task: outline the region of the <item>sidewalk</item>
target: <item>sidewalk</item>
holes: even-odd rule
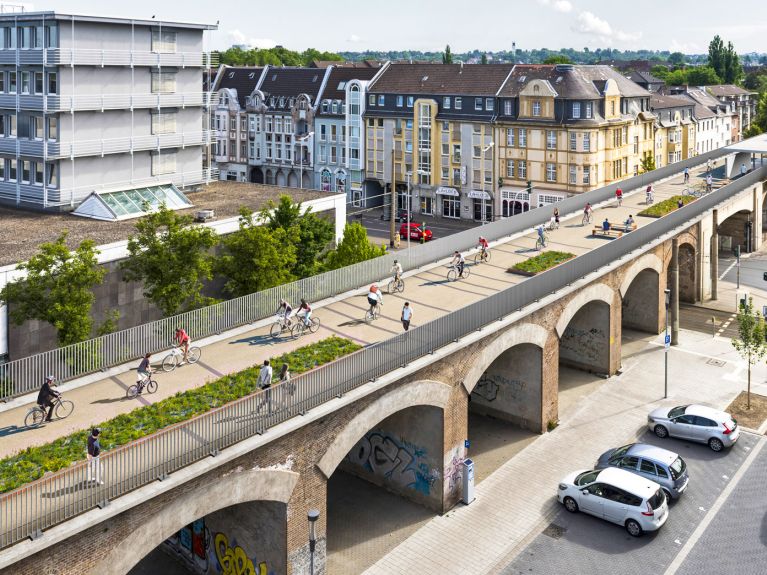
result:
[[[624,336],[623,370],[620,375],[612,377],[580,403],[557,429],[540,437],[476,487],[476,501],[467,506],[461,504],[443,516],[434,518],[366,571],[366,575],[408,574],[417,568],[419,573],[447,575],[496,573],[510,562],[526,543],[548,524],[558,510],[555,494],[557,482],[572,470],[589,468],[606,449],[633,441],[646,431],[646,415],[656,406],[700,402],[724,409],[745,386],[744,365],[728,340],[690,331],[681,331],[679,345],[669,352],[669,400],[663,400],[663,347],[659,337],[646,337],[630,332]],[[762,364],[755,367],[752,373],[753,392],[767,394],[767,368]],[[726,362],[721,367],[707,362],[712,358]]]

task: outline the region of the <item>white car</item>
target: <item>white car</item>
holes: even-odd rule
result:
[[[660,486],[654,482],[622,469],[610,467],[602,470],[582,470],[571,473],[560,482],[558,488],[558,499],[570,513],[581,511],[620,525],[624,526],[630,535],[638,538],[643,532],[658,530],[668,518],[668,502]]]

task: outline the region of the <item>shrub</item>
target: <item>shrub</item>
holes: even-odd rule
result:
[[[514,265],[507,270],[508,273],[516,273],[524,275],[534,275],[542,272],[575,257],[576,255],[568,252],[552,251],[545,252]]]
[[[677,195],[653,205],[638,213],[640,214],[637,215],[642,216],[658,218],[678,209],[678,202],[680,198],[685,205],[691,202],[696,198],[694,196],[684,195]]]

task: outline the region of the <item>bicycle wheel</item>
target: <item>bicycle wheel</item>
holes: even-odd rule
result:
[[[401,292],[403,292],[405,288],[405,283],[403,279],[399,279],[396,286],[396,291]]]
[[[470,268],[469,266],[464,266],[463,273],[463,278],[466,279],[470,276],[471,273]]]
[[[187,358],[188,363],[193,364],[200,360],[201,354],[201,349],[198,347],[190,347],[188,351]]]
[[[535,249],[539,251],[542,249],[543,245],[543,243],[539,237],[536,241]]]
[[[136,397],[138,394],[138,386],[139,385],[135,384],[129,387],[126,391],[126,396],[128,399],[132,399]]]
[[[390,293],[391,294],[396,292],[396,285],[394,281],[395,280],[393,280],[389,282],[387,286],[388,293]]]
[[[365,321],[369,323],[373,321],[375,318],[375,314],[369,308],[366,312],[365,317]]]
[[[320,322],[319,318],[314,317],[313,316],[311,320],[311,324],[309,327],[309,331],[312,333],[316,333],[318,330],[320,326]]]
[[[55,410],[55,414],[58,419],[64,419],[72,413],[74,409],[74,402],[67,400],[60,400],[57,404]]]
[[[148,381],[145,387],[145,388],[149,394],[154,393],[157,391],[158,387],[158,383],[154,380],[149,380],[151,381]]]
[[[282,332],[283,330],[283,324],[279,322],[276,322],[271,326],[270,331],[270,336],[274,338],[278,337]]]
[[[450,269],[447,273],[447,279],[452,282],[456,281],[456,280],[458,276],[457,271],[454,269]]]
[[[174,370],[177,365],[177,361],[175,353],[170,353],[163,359],[162,364],[162,369],[166,372],[170,372]]]
[[[297,338],[303,334],[304,328],[303,320],[299,320],[299,321],[295,323],[291,330],[291,337],[295,339],[296,338]]]
[[[41,409],[39,407],[35,407],[28,412],[25,418],[25,426],[29,428],[37,427],[42,424],[45,417],[45,412]]]
[[[491,259],[491,252],[488,248],[488,250],[486,250],[484,259],[482,260],[486,263],[489,263]]]

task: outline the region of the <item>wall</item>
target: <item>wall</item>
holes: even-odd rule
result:
[[[560,363],[592,372],[610,374],[610,345],[612,340],[610,326],[610,309],[608,305],[602,302],[590,302],[581,308],[572,319],[565,330],[560,340],[559,353]]]
[[[622,301],[622,327],[655,334],[659,333],[659,312],[658,301],[664,297],[659,286],[659,275],[653,270],[645,269],[634,278]]]

